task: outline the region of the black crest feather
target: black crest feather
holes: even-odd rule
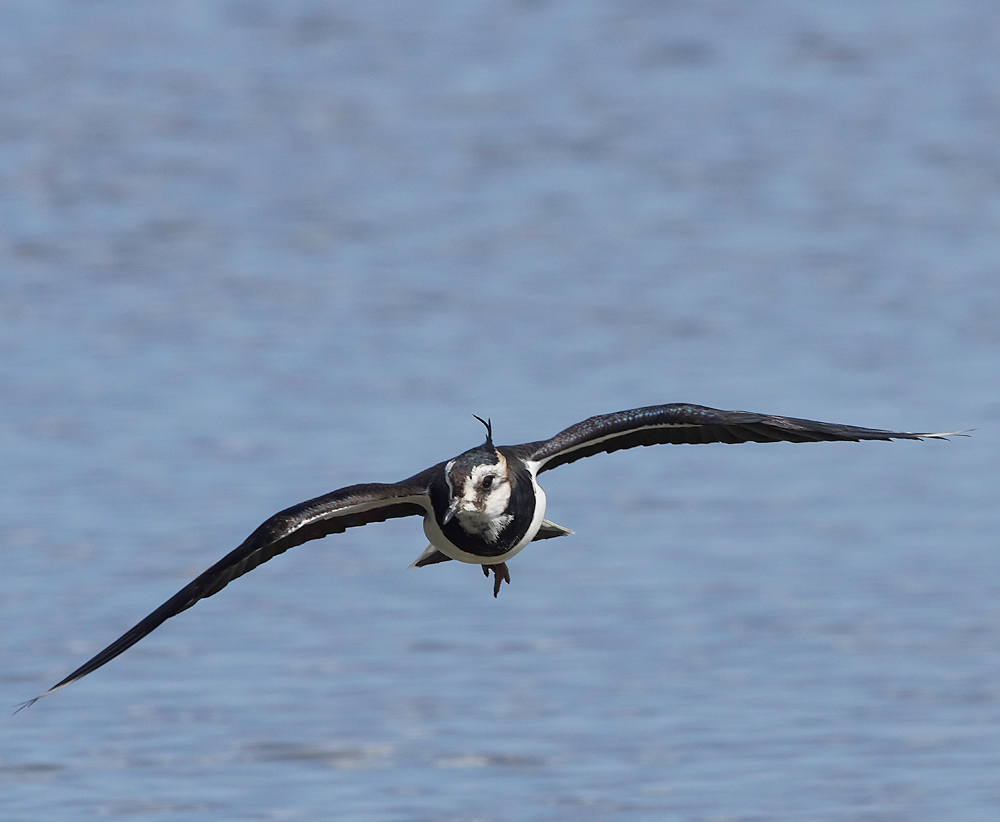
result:
[[[477,415],[473,415],[475,419],[482,423],[487,429],[487,439],[486,443],[490,448],[494,448],[492,438],[492,434],[491,419],[484,420]]]

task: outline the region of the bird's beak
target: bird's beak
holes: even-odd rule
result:
[[[441,524],[446,525],[451,521],[459,507],[461,506],[462,500],[460,499],[454,499],[445,513]]]

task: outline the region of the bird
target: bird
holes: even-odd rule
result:
[[[487,579],[492,571],[494,599],[510,577],[506,563],[531,542],[570,535],[575,532],[545,519],[546,496],[537,479],[542,473],[596,454],[659,444],[743,443],[943,439],[963,432],[933,433],[900,432],[741,411],[727,411],[684,402],[643,407],[595,416],[568,427],[549,439],[509,446],[494,446],[492,422],[473,415],[486,429],[486,442],[399,482],[355,484],[297,504],[268,517],[246,540],[117,639],[50,689],[17,707],[18,711],[92,673],[137,643],[166,621],[225,588],[232,581],[291,548],[354,527],[406,516],[421,516],[428,546],[409,567],[422,567],[451,560],[480,565]]]

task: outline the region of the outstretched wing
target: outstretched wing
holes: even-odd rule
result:
[[[530,462],[536,464],[538,473],[599,453],[655,444],[691,444],[708,443],[844,441],[943,438],[947,434],[897,432],[740,411],[728,411],[688,404],[665,404],[592,417],[566,429],[550,439],[514,447]]]
[[[258,527],[242,544],[186,586],[118,639],[49,690],[20,706],[19,710],[93,672],[141,640],[168,619],[191,607],[198,601],[217,593],[233,580],[289,549],[308,541],[343,532],[348,528],[410,515],[423,515],[431,509],[426,492],[434,468],[428,470],[400,483],[390,484],[365,484],[350,486],[293,506],[272,516]]]

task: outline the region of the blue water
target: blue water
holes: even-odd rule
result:
[[[498,442],[536,440],[592,414],[677,400],[906,430],[977,429],[952,442],[661,447],[595,458],[544,475],[550,518],[578,533],[523,551],[497,601],[479,569],[455,563],[406,571],[426,544],[417,520],[388,522],[296,548],[183,614],[92,676],[0,723],[0,818],[208,820],[730,820],[994,821],[1000,811],[1000,390],[1000,9],[983,2],[596,3],[582,0],[334,3],[264,0],[189,3],[6,3],[0,27],[0,642],[0,700],[11,706],[48,688],[223,555],[275,510],[349,483],[399,479],[482,441],[474,414],[491,417]]]

